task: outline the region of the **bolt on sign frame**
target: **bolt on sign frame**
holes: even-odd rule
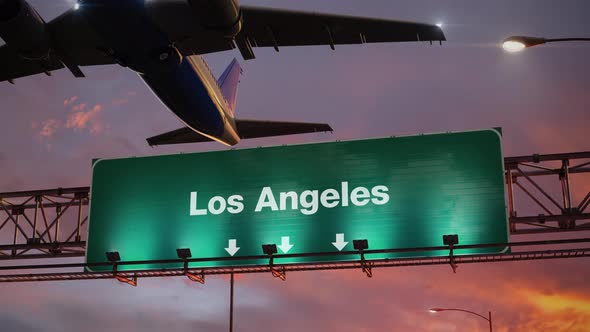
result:
[[[177,259],[176,248],[190,248],[193,258],[207,258],[207,261],[191,263],[191,267],[215,267],[266,264],[261,259],[224,260],[229,257],[252,257],[262,254],[261,245],[276,244],[279,254],[290,254],[295,257],[281,259],[281,263],[309,264],[358,260],[358,255],[338,255],[326,257],[305,254],[352,250],[354,240],[368,240],[368,248],[373,250],[440,246],[443,234],[458,234],[460,245],[509,242],[504,185],[504,174],[500,132],[491,129],[467,132],[437,134],[213,152],[122,159],[100,160],[94,164],[86,257],[88,263],[105,262],[105,252],[119,252],[123,261],[140,261]],[[393,258],[449,255],[447,250],[408,253],[402,252],[378,253],[366,256],[367,260]],[[144,270],[180,267],[178,263],[120,265],[119,271]],[[507,248],[475,248],[455,250],[455,255],[498,253]],[[109,266],[91,268],[97,272],[111,270]]]

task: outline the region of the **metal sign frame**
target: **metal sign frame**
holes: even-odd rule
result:
[[[259,253],[261,245],[274,245],[274,252],[295,253],[287,263],[315,263],[354,260],[355,256],[303,255],[307,253],[340,251],[364,241],[364,249],[378,249],[436,246],[445,232],[459,232],[462,245],[508,241],[508,226],[504,191],[501,135],[497,129],[481,130],[331,142],[190,154],[99,160],[94,165],[87,262],[101,262],[106,252],[117,251],[126,260],[160,261],[176,257],[175,250],[190,247],[193,256],[209,259],[200,261],[206,268],[234,263],[223,258],[236,255],[245,258],[237,265],[259,265],[262,261],[246,259]],[[506,248],[477,248],[455,252],[461,254],[499,252]],[[388,252],[369,259],[402,257],[407,254]],[[152,264],[136,268],[157,270],[174,266]],[[444,255],[433,250],[414,255]],[[329,192],[334,200],[324,202],[324,194]],[[314,205],[303,198],[313,198]],[[134,268],[126,265],[123,270]]]

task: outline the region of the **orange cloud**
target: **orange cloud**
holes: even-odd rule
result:
[[[69,98],[64,100],[63,104],[65,105],[63,106],[67,106],[73,103],[78,100],[78,96],[73,96]]]
[[[545,294],[533,289],[525,289],[520,292],[521,297],[525,299],[533,306],[547,313],[555,313],[566,310],[583,311],[590,313],[590,297],[582,294],[571,294],[567,293],[563,294]],[[590,326],[590,321],[588,321],[588,326]]]
[[[31,128],[36,130],[40,128],[37,135],[41,138],[52,138],[60,128],[67,128],[76,131],[88,130],[90,134],[95,135],[103,133],[105,130],[106,126],[102,120],[101,115],[103,109],[103,105],[99,104],[94,105],[91,109],[87,110],[87,104],[82,103],[71,106],[74,112],[68,115],[66,120],[50,119],[43,121],[40,123],[34,122],[31,124]],[[69,101],[73,99],[71,98],[67,100],[70,103],[75,101]]]
[[[523,292],[525,298],[523,298],[524,305],[519,308],[514,308],[520,315],[520,319],[515,322],[506,322],[504,318],[501,321],[504,329],[499,331],[542,331],[587,332],[590,325],[590,298],[579,295],[564,294],[546,295],[534,290],[530,289]]]
[[[103,110],[103,106],[97,103],[93,108],[86,112],[84,111],[80,111],[70,114],[66,122],[66,128],[71,128],[75,130],[81,130],[87,128],[89,128],[91,134],[98,134],[104,131],[104,125],[100,118],[100,114]]]
[[[86,108],[87,104],[83,103],[79,103],[81,104],[74,105],[72,108],[72,111],[84,111]]]
[[[45,138],[49,138],[53,136],[61,125],[61,121],[54,119],[48,119],[50,120],[46,120],[41,123],[41,129],[38,134],[40,135],[38,136]]]

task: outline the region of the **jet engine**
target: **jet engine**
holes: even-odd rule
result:
[[[189,3],[193,11],[198,18],[202,26],[208,29],[216,30],[222,32],[227,37],[235,37],[240,32],[242,21],[240,9],[239,0],[188,0]]]
[[[48,56],[50,49],[50,37],[45,23],[35,9],[24,0],[0,0],[0,36],[6,43],[10,47],[16,51],[22,57],[28,59],[36,60],[44,58]]]

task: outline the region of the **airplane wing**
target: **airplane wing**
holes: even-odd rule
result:
[[[329,45],[334,49],[336,45],[387,42],[429,41],[441,41],[446,40],[442,30],[435,25],[401,21],[315,13],[245,6],[241,7],[243,21],[242,30],[234,40],[222,38],[203,38],[191,27],[190,16],[187,21],[187,13],[186,2],[168,2],[166,14],[172,20],[179,17],[180,26],[176,27],[180,34],[167,31],[177,47],[183,55],[201,54],[230,50],[237,47],[246,60],[255,58],[252,48],[261,47],[273,47],[278,51],[282,46]],[[58,54],[54,53],[45,61],[32,61],[21,58],[6,46],[0,47],[0,81],[11,80],[20,77],[46,72],[66,67],[77,77],[84,76],[79,66],[101,65],[115,63],[115,58],[101,50],[107,43],[83,20],[77,19],[74,11],[70,10],[48,23],[48,28],[52,33]]]
[[[236,38],[235,43],[245,59],[254,59],[253,47],[273,47],[278,51],[281,47],[290,46],[319,45],[329,45],[334,49],[336,45],[390,42],[433,41],[442,41],[446,40],[443,32],[440,27],[434,25],[412,22],[338,15],[316,13],[242,6],[243,28]],[[232,49],[229,43],[219,44],[219,48],[211,47],[204,51],[208,53]]]
[[[76,19],[74,12],[71,10],[64,13],[47,24],[47,29],[52,32],[53,42],[55,43],[54,48],[50,53],[48,59],[38,60],[29,60],[23,58],[11,49],[7,44],[0,47],[0,81],[11,81],[17,78],[33,75],[41,73],[46,73],[66,67],[77,77],[84,77],[79,66],[102,65],[115,63],[114,58],[96,49],[105,43],[101,40],[85,22]],[[54,50],[60,50],[61,56]]]
[[[54,56],[50,56],[46,61],[33,61],[24,59],[17,54],[6,45],[0,46],[0,81],[12,80],[16,78],[47,72],[47,73],[64,67],[62,63]]]
[[[388,42],[427,41],[447,40],[439,26],[412,22],[357,17],[262,8],[242,6],[242,12],[244,24],[240,36],[250,38],[254,46],[262,47],[287,46],[354,44]]]

